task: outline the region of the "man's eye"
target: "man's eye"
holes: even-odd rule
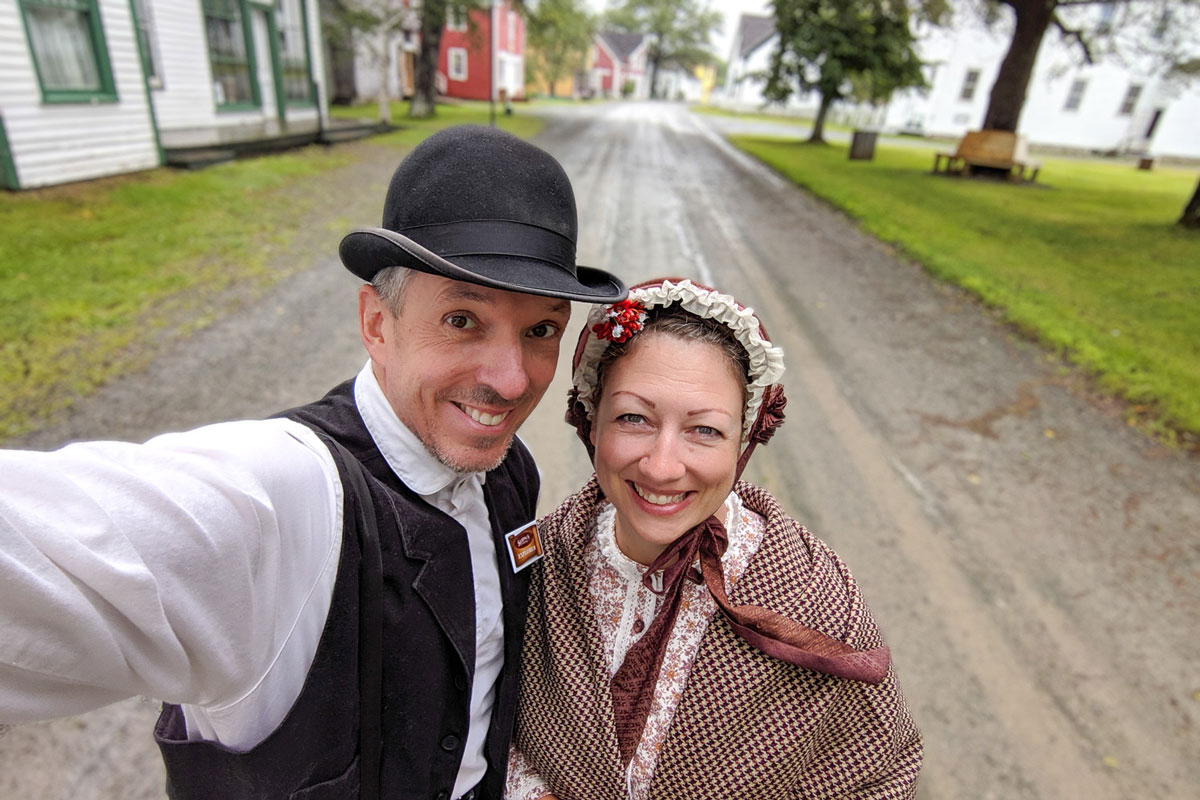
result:
[[[542,338],[546,339],[553,338],[559,333],[559,326],[549,323],[543,323],[532,327],[529,331],[529,335],[534,338]]]
[[[476,326],[476,322],[468,316],[461,314],[450,315],[445,319],[446,323],[455,328],[462,329],[468,329]]]

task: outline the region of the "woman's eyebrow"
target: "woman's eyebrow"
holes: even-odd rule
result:
[[[707,413],[717,413],[733,419],[734,415],[725,409],[713,407],[715,408],[709,408],[699,409],[687,412],[687,416],[695,416]]]
[[[656,404],[652,401],[630,390],[617,390],[613,392],[613,396],[615,397],[619,395],[628,395],[636,399],[648,407],[652,409],[656,408]]]

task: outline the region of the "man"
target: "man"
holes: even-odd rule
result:
[[[226,423],[133,444],[84,442],[53,453],[0,452],[0,723],[75,713],[139,693],[166,700],[156,733],[167,767],[169,795],[179,798],[499,798],[511,728],[528,570],[538,550],[527,529],[534,515],[539,477],[516,433],[551,381],[571,301],[614,302],[627,292],[615,276],[575,265],[576,212],[569,182],[558,163],[536,147],[493,129],[464,127],[438,133],[416,148],[395,171],[385,202],[383,227],[354,231],[341,242],[341,261],[366,284],[359,291],[360,331],[370,359],[360,374],[316,402],[269,420]]]

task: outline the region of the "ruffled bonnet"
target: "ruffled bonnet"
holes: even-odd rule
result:
[[[591,453],[588,433],[594,412],[599,363],[604,352],[614,342],[623,342],[641,331],[651,309],[675,305],[698,317],[715,320],[729,328],[749,358],[749,377],[742,435],[742,447],[767,441],[782,421],[785,401],[779,381],[784,372],[783,350],[771,342],[753,309],[742,305],[733,297],[687,279],[658,279],[632,287],[627,300],[607,306],[593,306],[577,345],[573,363],[573,385],[568,404],[567,421],[575,426]]]

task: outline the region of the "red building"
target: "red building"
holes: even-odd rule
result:
[[[648,77],[646,71],[649,40],[644,34],[603,31],[595,36],[591,71],[593,91],[603,96],[642,99],[649,97]]]
[[[498,99],[524,99],[525,28],[523,19],[514,9],[510,0],[494,0],[490,10],[477,10],[470,12],[471,25],[451,15],[443,32],[439,55],[437,86],[440,93],[448,97],[479,100]]]

